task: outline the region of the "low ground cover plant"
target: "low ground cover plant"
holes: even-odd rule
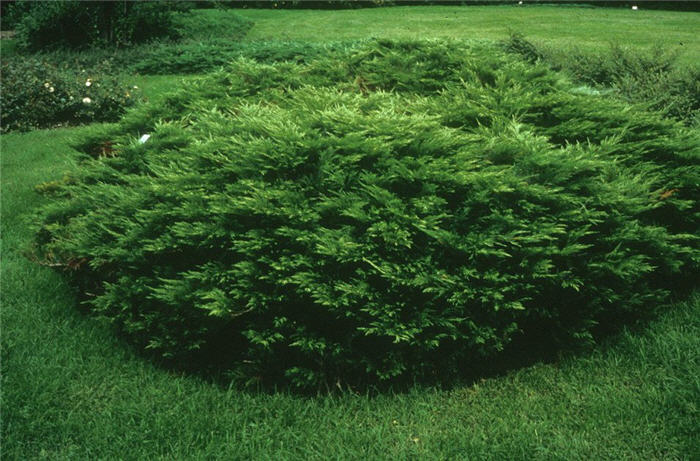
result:
[[[0,129],[4,132],[16,130],[23,131],[31,129],[105,121],[116,121],[139,97],[138,89],[123,84],[114,76],[114,68],[109,65],[98,65],[86,69],[79,66],[53,64],[38,58],[23,57],[9,60],[0,64],[3,82],[3,90],[0,94]]]
[[[689,125],[697,123],[700,112],[700,66],[678,66],[678,50],[672,50],[657,48],[647,51],[632,50],[618,45],[613,45],[606,51],[595,53],[576,50],[560,50],[536,45],[519,34],[513,34],[503,44],[507,51],[521,56],[531,62],[541,60],[556,70],[565,72],[574,80],[594,87],[614,89],[618,95],[630,102],[647,104],[649,108],[661,112],[664,116],[683,121]]]
[[[218,38],[211,39],[174,42],[157,42],[118,50],[114,49],[98,48],[80,51],[72,51],[60,50],[29,55],[14,55],[2,61],[6,63],[31,58],[58,66],[69,65],[79,68],[99,67],[109,68],[111,72],[150,75],[196,74],[218,70],[237,58],[247,58],[262,63],[272,63],[284,61],[303,62],[353,48],[362,42],[355,41],[313,43],[289,41],[247,41],[241,42]]]
[[[235,42],[229,40],[213,39],[205,42],[193,42],[175,47],[168,44],[162,44],[145,48],[136,58],[125,64],[131,71],[142,74],[151,75],[184,74],[210,72],[225,66],[232,61],[241,57],[254,60],[261,63],[272,63],[284,61],[290,61],[299,63],[309,61],[324,55],[329,55],[357,46],[358,41],[316,43],[283,41]]]
[[[44,263],[67,270],[92,310],[112,320],[134,343],[169,362],[185,367],[226,369],[231,377],[249,383],[290,383],[303,389],[331,383],[363,384],[451,378],[503,355],[510,345],[531,342],[559,347],[593,343],[597,332],[611,329],[664,305],[672,287],[694,280],[698,271],[698,135],[674,122],[623,103],[577,93],[576,87],[544,66],[522,61],[491,46],[441,42],[370,41],[357,47],[302,63],[261,64],[242,58],[151,105],[129,112],[117,126],[97,129],[76,146],[86,155],[79,174],[41,188],[54,198],[37,219],[36,253]]]

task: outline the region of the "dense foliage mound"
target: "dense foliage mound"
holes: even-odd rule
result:
[[[503,353],[515,341],[545,341],[562,346],[591,340],[598,327],[609,328],[663,303],[673,285],[697,276],[698,136],[680,125],[624,104],[577,92],[553,72],[478,44],[468,48],[445,42],[381,42],[306,63],[257,64],[243,59],[166,97],[162,102],[130,112],[119,125],[97,131],[79,144],[86,154],[84,167],[76,176],[42,187],[56,197],[38,219],[37,250],[46,263],[69,269],[92,309],[111,319],[139,345],[175,362],[224,365],[235,377],[268,383],[290,382],[303,388],[321,383],[386,381],[452,376]]]

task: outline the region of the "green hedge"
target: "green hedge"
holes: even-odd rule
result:
[[[663,305],[672,289],[698,276],[698,134],[635,107],[582,93],[543,66],[525,63],[490,46],[464,47],[455,43],[378,41],[307,63],[259,64],[242,59],[169,95],[158,105],[145,106],[128,114],[116,128],[100,129],[76,146],[88,155],[78,176],[42,188],[56,197],[37,218],[37,253],[45,263],[66,268],[94,311],[112,320],[136,345],[181,367],[228,369],[229,377],[249,383],[290,383],[301,388],[338,383],[365,384],[450,378],[502,357],[511,345],[533,342],[558,348],[594,342],[596,330],[613,328]]]
[[[16,23],[17,38],[23,47],[33,51],[60,48],[78,49],[98,45],[108,45],[123,46],[165,37],[174,38],[177,34],[173,21],[173,12],[187,9],[191,6],[181,2],[161,2],[139,1],[134,2],[66,1],[16,2],[10,9],[10,16]]]

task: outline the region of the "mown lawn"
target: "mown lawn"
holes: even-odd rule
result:
[[[127,77],[125,80],[129,86],[134,85],[138,86],[145,101],[148,102],[158,98],[164,94],[186,83],[188,79],[197,78],[197,75],[137,75]]]
[[[470,7],[448,6],[431,6],[355,9],[335,11],[329,10],[241,10],[242,15],[254,21],[254,25],[246,37],[251,40],[262,39],[306,40],[311,41],[359,39],[370,37],[403,38],[420,38],[441,37],[465,39],[505,39],[512,30],[524,34],[527,38],[558,47],[577,47],[583,50],[598,50],[607,48],[611,42],[646,49],[656,46],[676,49],[682,53],[679,59],[686,64],[700,61],[700,13],[645,10],[641,5],[642,10],[634,11],[623,8],[560,7],[552,6],[478,6]]]
[[[594,351],[566,356],[554,364],[538,364],[472,384],[443,389],[417,387],[408,392],[367,395],[350,391],[313,397],[245,392],[161,369],[141,357],[115,336],[110,326],[79,311],[76,296],[60,273],[34,263],[28,256],[33,211],[44,199],[33,191],[37,183],[59,178],[76,167],[75,152],[68,145],[70,138],[81,133],[82,127],[3,135],[0,141],[2,237],[0,301],[2,368],[2,459],[458,459],[700,459],[697,427],[700,386],[700,295],[678,303],[655,321],[642,328],[625,331]],[[527,36],[567,46],[576,36],[589,47],[604,46],[606,41],[622,37],[624,43],[646,46],[657,40],[668,44],[681,39],[694,57],[700,55],[700,39],[694,36],[700,14],[686,13],[615,10],[572,8],[492,8],[422,7],[337,11],[293,11],[249,10],[242,13],[256,21],[250,38],[312,40],[359,38],[369,35],[395,36],[501,38],[519,19]],[[132,77],[148,98],[154,98],[182,80],[180,76]]]

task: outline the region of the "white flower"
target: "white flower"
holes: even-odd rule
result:
[[[138,89],[138,86],[134,85],[133,88],[134,89]]]
[[[44,85],[45,88],[49,88],[50,87],[50,83],[49,82],[45,82]]]
[[[92,84],[91,79],[87,79],[86,83],[85,84],[86,87],[90,87]]]
[[[82,99],[82,102],[86,104],[88,104],[92,102],[92,100],[88,97],[86,97]]]
[[[49,87],[49,92],[52,93],[54,92],[54,87],[50,86],[52,87]]]

